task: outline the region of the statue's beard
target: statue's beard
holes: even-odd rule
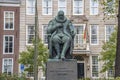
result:
[[[58,16],[55,18],[57,22],[61,22],[62,23],[66,21],[68,19],[66,17],[60,18]]]
[[[57,17],[59,18],[57,19],[64,20],[64,17]]]

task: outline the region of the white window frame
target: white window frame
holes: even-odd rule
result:
[[[97,55],[91,55],[90,58],[91,62],[90,60],[91,67],[90,65],[91,69],[90,67],[91,71],[91,77],[94,79],[98,79],[100,77],[99,72],[100,71],[99,68],[100,68],[99,61],[98,62],[98,77],[93,77],[92,74],[92,58],[93,56],[97,56],[99,60],[99,56]]]
[[[74,12],[74,8],[75,4],[74,6],[75,1],[73,0],[73,15],[83,15],[84,13],[84,0],[81,1],[83,1],[82,5],[83,4],[82,6],[83,10],[81,14],[75,14]]]
[[[14,35],[4,35],[3,38],[3,54],[14,54],[14,39]],[[12,53],[8,53],[10,52],[6,53],[5,50],[5,37],[7,36],[12,37],[13,39],[13,44]]]
[[[95,2],[91,2],[94,0],[90,0],[90,15],[98,15],[99,11],[99,2],[100,1],[96,0],[98,4],[98,6],[92,6],[91,4]],[[92,12],[92,8],[97,8],[98,11],[96,11],[98,12],[93,14]]]
[[[114,79],[114,75],[113,77],[109,77],[108,75],[108,71],[106,71],[106,78],[109,79]]]
[[[27,72],[26,76],[30,78],[34,78],[34,72]]]
[[[107,28],[106,29],[107,25],[113,25],[114,29],[115,27],[115,25],[113,24],[106,24],[105,27],[105,42],[107,42],[106,34],[106,30]]]
[[[26,0],[26,15],[35,15],[35,12],[34,13],[28,13],[27,10],[28,9],[28,3],[27,2],[28,2],[28,0]],[[35,8],[35,6],[34,7],[32,6],[33,8]],[[31,7],[31,6],[30,6]]]
[[[111,13],[113,14],[105,12],[106,15],[110,16],[111,15],[115,15],[115,13]],[[113,0],[114,3],[116,2],[117,1]],[[108,3],[107,0],[106,1],[106,3]],[[113,6],[114,5],[116,4],[113,4]],[[107,6],[108,6],[108,5],[107,4]],[[105,5],[105,7],[106,7],[106,6]]]
[[[90,27],[90,45],[99,45],[99,25],[97,24],[91,24]],[[96,25],[97,27],[97,43],[95,44],[91,43],[91,29],[92,25]]]
[[[42,41],[45,45],[49,45],[48,44],[44,43],[44,26],[48,25],[49,24],[46,24],[42,25]]]
[[[82,26],[83,26],[83,34],[84,36],[84,32],[86,25],[86,24],[74,24],[75,27]],[[84,40],[83,42],[82,46],[84,44]],[[78,35],[80,35],[79,33]],[[76,34],[77,36],[77,33]],[[79,39],[78,38],[78,40],[79,40]],[[74,44],[75,46],[75,43]],[[79,42],[79,44],[80,44],[80,43]],[[78,44],[77,43],[77,45],[78,45]]]
[[[28,28],[29,26],[33,26],[34,28],[36,27],[32,24],[28,24],[30,25],[26,25],[26,45],[34,45],[32,43],[28,43]],[[33,34],[34,36],[36,35],[34,34]]]
[[[53,10],[52,12],[53,8],[52,10],[53,6],[53,2],[52,1],[54,0],[51,0],[51,13],[45,14],[44,13],[44,0],[42,0],[42,15],[52,15]]]
[[[14,11],[4,11],[4,30],[14,30],[14,26],[15,16],[15,12]],[[12,12],[13,14],[13,28],[11,29],[6,29],[5,26],[5,19],[6,17],[5,16],[6,12],[11,13]],[[10,17],[9,16],[9,18],[10,18]]]
[[[14,62],[13,62],[13,58],[3,58],[3,60],[2,60],[2,73],[4,73],[4,60],[7,59],[7,60],[12,59],[12,64],[11,64],[12,65],[11,74],[13,73],[13,67],[15,67],[13,65]],[[7,64],[7,65],[9,65]],[[8,63],[8,62],[7,63]]]
[[[65,14],[66,16],[67,10],[67,1],[65,0],[65,6],[60,6],[59,5],[60,0],[58,0],[58,12],[60,9],[59,8],[63,7],[62,8],[64,7],[65,9],[64,15]]]

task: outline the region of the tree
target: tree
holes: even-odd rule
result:
[[[103,10],[105,17],[106,19],[106,17],[111,18],[112,17],[116,17],[116,16],[118,13],[118,0],[101,0],[101,4],[103,5]],[[115,14],[113,15],[109,15],[108,17],[108,14]]]
[[[109,41],[105,42],[103,46],[102,47],[101,55],[101,59],[99,59],[105,62],[103,65],[101,72],[104,72],[110,69],[114,69],[115,58],[116,54],[116,46],[117,40],[116,42],[117,36],[117,29],[115,29],[115,30],[111,35]]]
[[[118,15],[118,26],[117,39],[117,43],[116,54],[115,67],[115,77],[120,77],[120,0],[119,0],[119,4]]]
[[[23,64],[28,67],[25,68],[25,71],[32,72],[33,72],[34,62],[34,47],[32,46],[27,46],[27,50],[26,51],[22,51],[20,54],[20,56],[19,63]],[[38,41],[38,47],[37,45],[38,49],[38,53],[37,62],[37,66],[42,66],[44,70],[44,65],[46,61],[47,63],[48,55],[48,50],[46,46],[44,46],[44,45],[40,39]],[[34,45],[34,42],[33,43]]]
[[[114,1],[114,5],[116,6],[111,5],[107,5],[107,9],[104,10],[108,12],[112,11],[113,10],[108,10],[111,8],[116,9],[114,10],[113,11],[114,14],[116,10],[117,12],[115,13],[117,13],[118,23],[118,28],[117,35],[117,39],[116,52],[115,66],[115,77],[120,77],[120,0],[103,0],[102,2],[103,2],[104,7],[106,7],[105,3],[107,4],[109,2],[113,2]],[[106,2],[106,1],[107,1],[108,2]],[[110,6],[111,6],[111,7],[110,8]]]

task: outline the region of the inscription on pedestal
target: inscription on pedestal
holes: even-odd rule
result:
[[[46,76],[46,80],[77,80],[77,61],[75,60],[70,60],[66,61],[48,61],[47,63]]]

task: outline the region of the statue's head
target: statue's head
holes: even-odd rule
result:
[[[64,19],[64,13],[61,9],[58,13],[58,18],[60,19]]]

